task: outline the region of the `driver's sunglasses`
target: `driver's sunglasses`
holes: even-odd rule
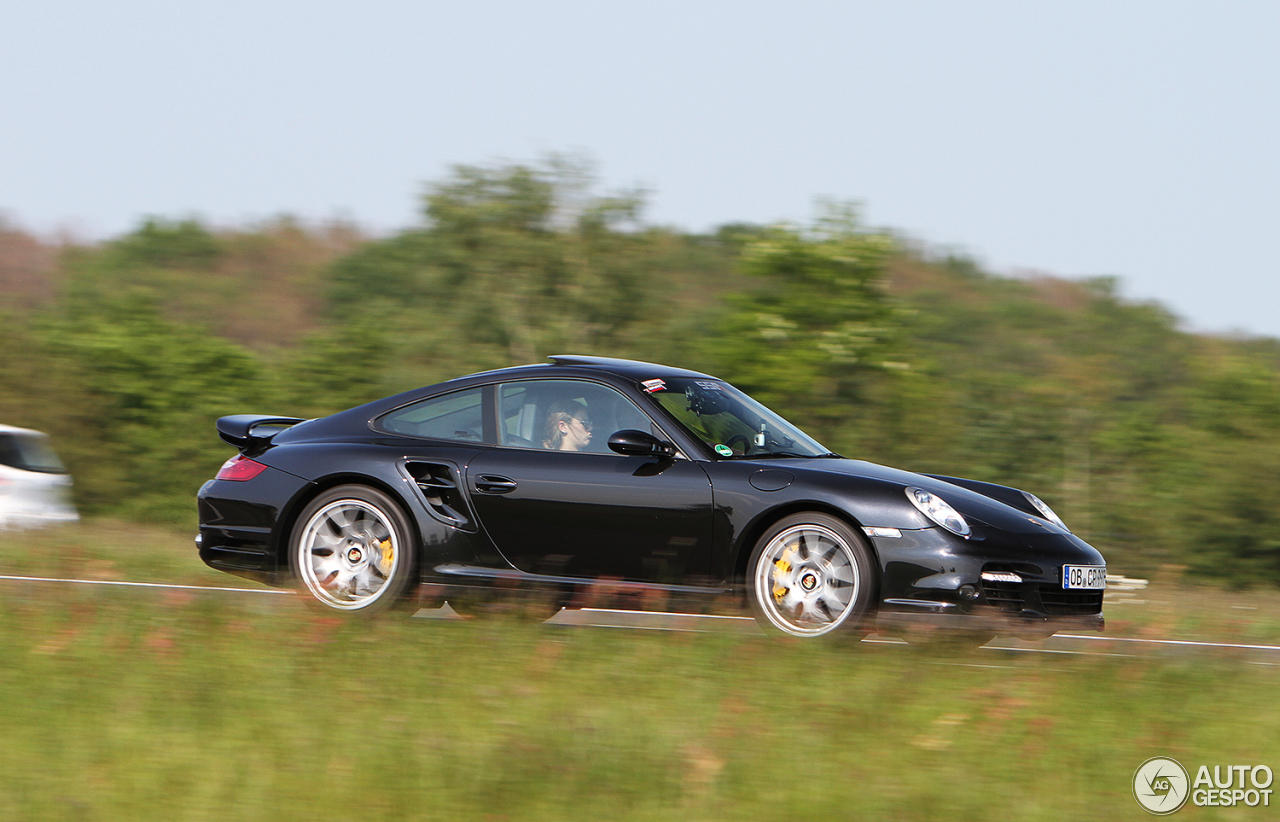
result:
[[[582,426],[585,431],[589,432],[593,430],[593,425],[591,421],[582,419],[574,418]]]

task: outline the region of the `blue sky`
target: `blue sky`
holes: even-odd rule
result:
[[[961,248],[994,272],[1121,277],[1126,295],[1163,302],[1193,329],[1280,336],[1280,275],[1272,245],[1280,214],[1280,2],[1076,2],[652,2],[434,3],[423,0],[185,3],[48,0],[0,7],[0,209],[13,224],[45,234],[64,228],[90,239],[126,232],[145,215],[198,216],[224,226],[290,213],[313,221],[341,217],[383,233],[413,224],[425,184],[446,175],[451,164],[535,159],[549,152],[581,152],[593,157],[604,186],[648,189],[648,220],[695,231],[732,221],[808,221],[817,197],[858,201],[867,220],[937,246]]]

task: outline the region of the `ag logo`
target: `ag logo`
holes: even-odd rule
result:
[[[1190,782],[1187,771],[1175,760],[1163,757],[1157,757],[1145,761],[1136,771],[1133,781],[1133,790],[1135,798],[1144,809],[1155,815],[1167,815],[1179,810],[1186,802],[1189,794]]]

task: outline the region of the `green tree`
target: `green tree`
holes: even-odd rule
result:
[[[673,319],[669,298],[677,291],[671,269],[685,264],[680,255],[694,246],[666,231],[644,227],[639,220],[644,200],[635,192],[595,195],[589,170],[583,162],[555,158],[539,165],[457,166],[450,178],[431,187],[424,200],[424,226],[369,245],[333,267],[330,317],[336,324],[374,322],[387,329],[396,364],[391,380],[399,388],[427,378],[444,378],[467,370],[536,361],[554,353],[579,352],[623,356],[653,347],[653,329]]]
[[[199,222],[193,219],[171,221],[151,216],[135,231],[112,244],[112,248],[124,260],[153,267],[210,270],[224,253],[223,244]]]
[[[263,371],[255,357],[236,345],[193,327],[167,321],[153,302],[137,297],[123,297],[90,305],[82,303],[43,324],[43,348],[59,367],[58,391],[79,435],[64,444],[77,485],[77,499],[88,513],[185,523],[193,520],[195,491],[230,454],[213,433],[211,422],[218,416],[240,412],[264,395]]]
[[[376,324],[361,323],[344,326],[304,338],[273,370],[272,413],[308,418],[328,415],[384,396],[385,374],[389,366],[388,357],[389,346],[386,333]]]
[[[741,267],[759,283],[752,291],[728,296],[730,312],[723,318],[708,346],[717,371],[750,393],[814,428],[820,436],[837,435],[858,412],[869,374],[905,367],[895,356],[897,321],[895,305],[886,291],[886,263],[896,246],[889,236],[861,228],[850,206],[830,206],[808,231],[785,225],[765,230],[744,244]]]

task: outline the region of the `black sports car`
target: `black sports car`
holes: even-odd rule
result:
[[[313,420],[255,415],[223,416],[216,425],[221,438],[241,450],[199,491],[200,556],[211,567],[277,585],[298,583],[315,601],[337,612],[376,612],[413,592],[429,591],[463,608],[478,597],[532,589],[557,593],[562,603],[603,589],[700,608],[746,603],[764,628],[803,638],[932,623],[976,633],[1049,634],[1062,628],[1101,630],[1106,568],[1100,552],[1072,534],[1048,506],[1028,492],[972,480],[917,474],[838,456],[728,383],[704,374],[649,363],[579,356],[556,356],[551,362],[470,375]]]

